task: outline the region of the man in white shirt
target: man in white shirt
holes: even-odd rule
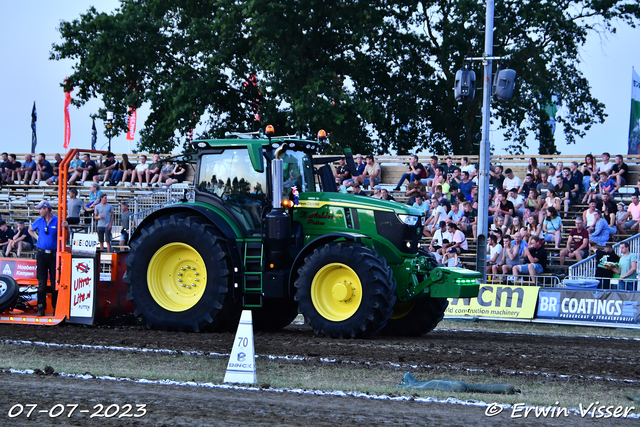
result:
[[[140,158],[140,162],[135,168],[135,169],[131,175],[131,179],[130,186],[134,185],[137,177],[138,182],[138,186],[142,186],[143,182],[143,177],[145,177],[147,169],[150,167],[146,162],[148,156],[142,155]]]
[[[476,169],[474,165],[469,163],[469,161],[468,157],[463,157],[462,159],[461,166],[460,168],[462,172],[466,172],[465,171],[469,173],[469,179],[473,181],[476,176]]]
[[[547,175],[548,175],[548,182],[552,184],[555,187],[557,184],[557,175],[555,166],[551,165],[549,167]]]
[[[602,159],[603,161],[596,164],[599,173],[600,172],[605,172],[609,175],[615,163],[614,162],[610,162],[610,155],[607,151],[602,154]]]
[[[429,246],[429,252],[434,253],[439,262],[441,261],[445,251],[452,241],[452,234],[447,230],[446,221],[439,221],[439,228],[435,231],[431,242]]]
[[[439,222],[445,219],[447,215],[447,213],[443,206],[439,205],[439,201],[435,198],[430,199],[430,215],[426,222],[423,230],[423,234],[427,237],[432,237],[432,233],[434,233],[438,226]]]
[[[524,205],[524,196],[518,193],[516,188],[510,188],[507,200],[512,202],[515,211],[518,216],[521,217],[523,216],[525,208]]]
[[[519,177],[515,176],[511,168],[507,168],[505,171],[505,178],[503,182],[503,188],[505,191],[509,191],[513,188],[519,188],[522,184],[521,180]]]

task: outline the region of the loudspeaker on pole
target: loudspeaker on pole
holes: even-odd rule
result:
[[[252,321],[252,312],[249,310],[243,310],[241,317],[224,379],[224,383],[256,383],[255,355],[253,334]]]

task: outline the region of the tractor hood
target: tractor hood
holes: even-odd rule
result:
[[[320,208],[326,206],[350,208],[363,209],[375,211],[390,212],[403,215],[423,216],[424,212],[399,202],[377,199],[371,197],[340,193],[329,193],[307,192],[300,194],[299,198],[300,202],[298,206],[306,208]]]

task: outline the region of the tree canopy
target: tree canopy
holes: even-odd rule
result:
[[[115,132],[126,131],[128,110],[148,103],[152,109],[141,132],[140,149],[169,151],[187,140],[191,130],[198,126],[195,138],[220,137],[227,131],[250,131],[273,123],[279,134],[300,132],[313,135],[321,128],[330,133],[331,147],[349,146],[358,151],[379,153],[425,149],[438,153],[467,154],[479,151],[481,95],[469,104],[457,104],[452,93],[456,70],[461,69],[465,56],[482,56],[484,45],[485,4],[476,0],[337,1],[285,0],[279,2],[219,0],[122,0],[119,8],[111,13],[98,13],[93,7],[72,22],[62,22],[59,29],[63,42],[52,47],[51,59],[70,58],[76,62],[65,88],[75,88],[74,104],[81,105],[92,98],[100,98],[105,106],[97,115],[109,109],[116,113]],[[547,125],[548,116],[543,107],[554,97],[565,113],[560,123],[569,143],[605,118],[604,105],[594,98],[580,68],[579,50],[591,32],[612,33],[617,25],[636,25],[640,16],[640,7],[636,1],[611,0],[559,1],[533,0],[497,0],[495,6],[494,55],[507,57],[506,65],[517,71],[516,94],[509,103],[493,103],[494,117],[505,130],[515,152],[521,150],[528,134],[535,134],[541,143],[540,152],[551,153],[558,151]],[[483,72],[477,65],[476,71],[481,81]]]

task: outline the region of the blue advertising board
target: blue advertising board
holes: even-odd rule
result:
[[[539,289],[537,318],[551,319],[611,323],[636,324],[640,323],[640,292],[626,292],[595,290],[590,291],[555,288]]]

